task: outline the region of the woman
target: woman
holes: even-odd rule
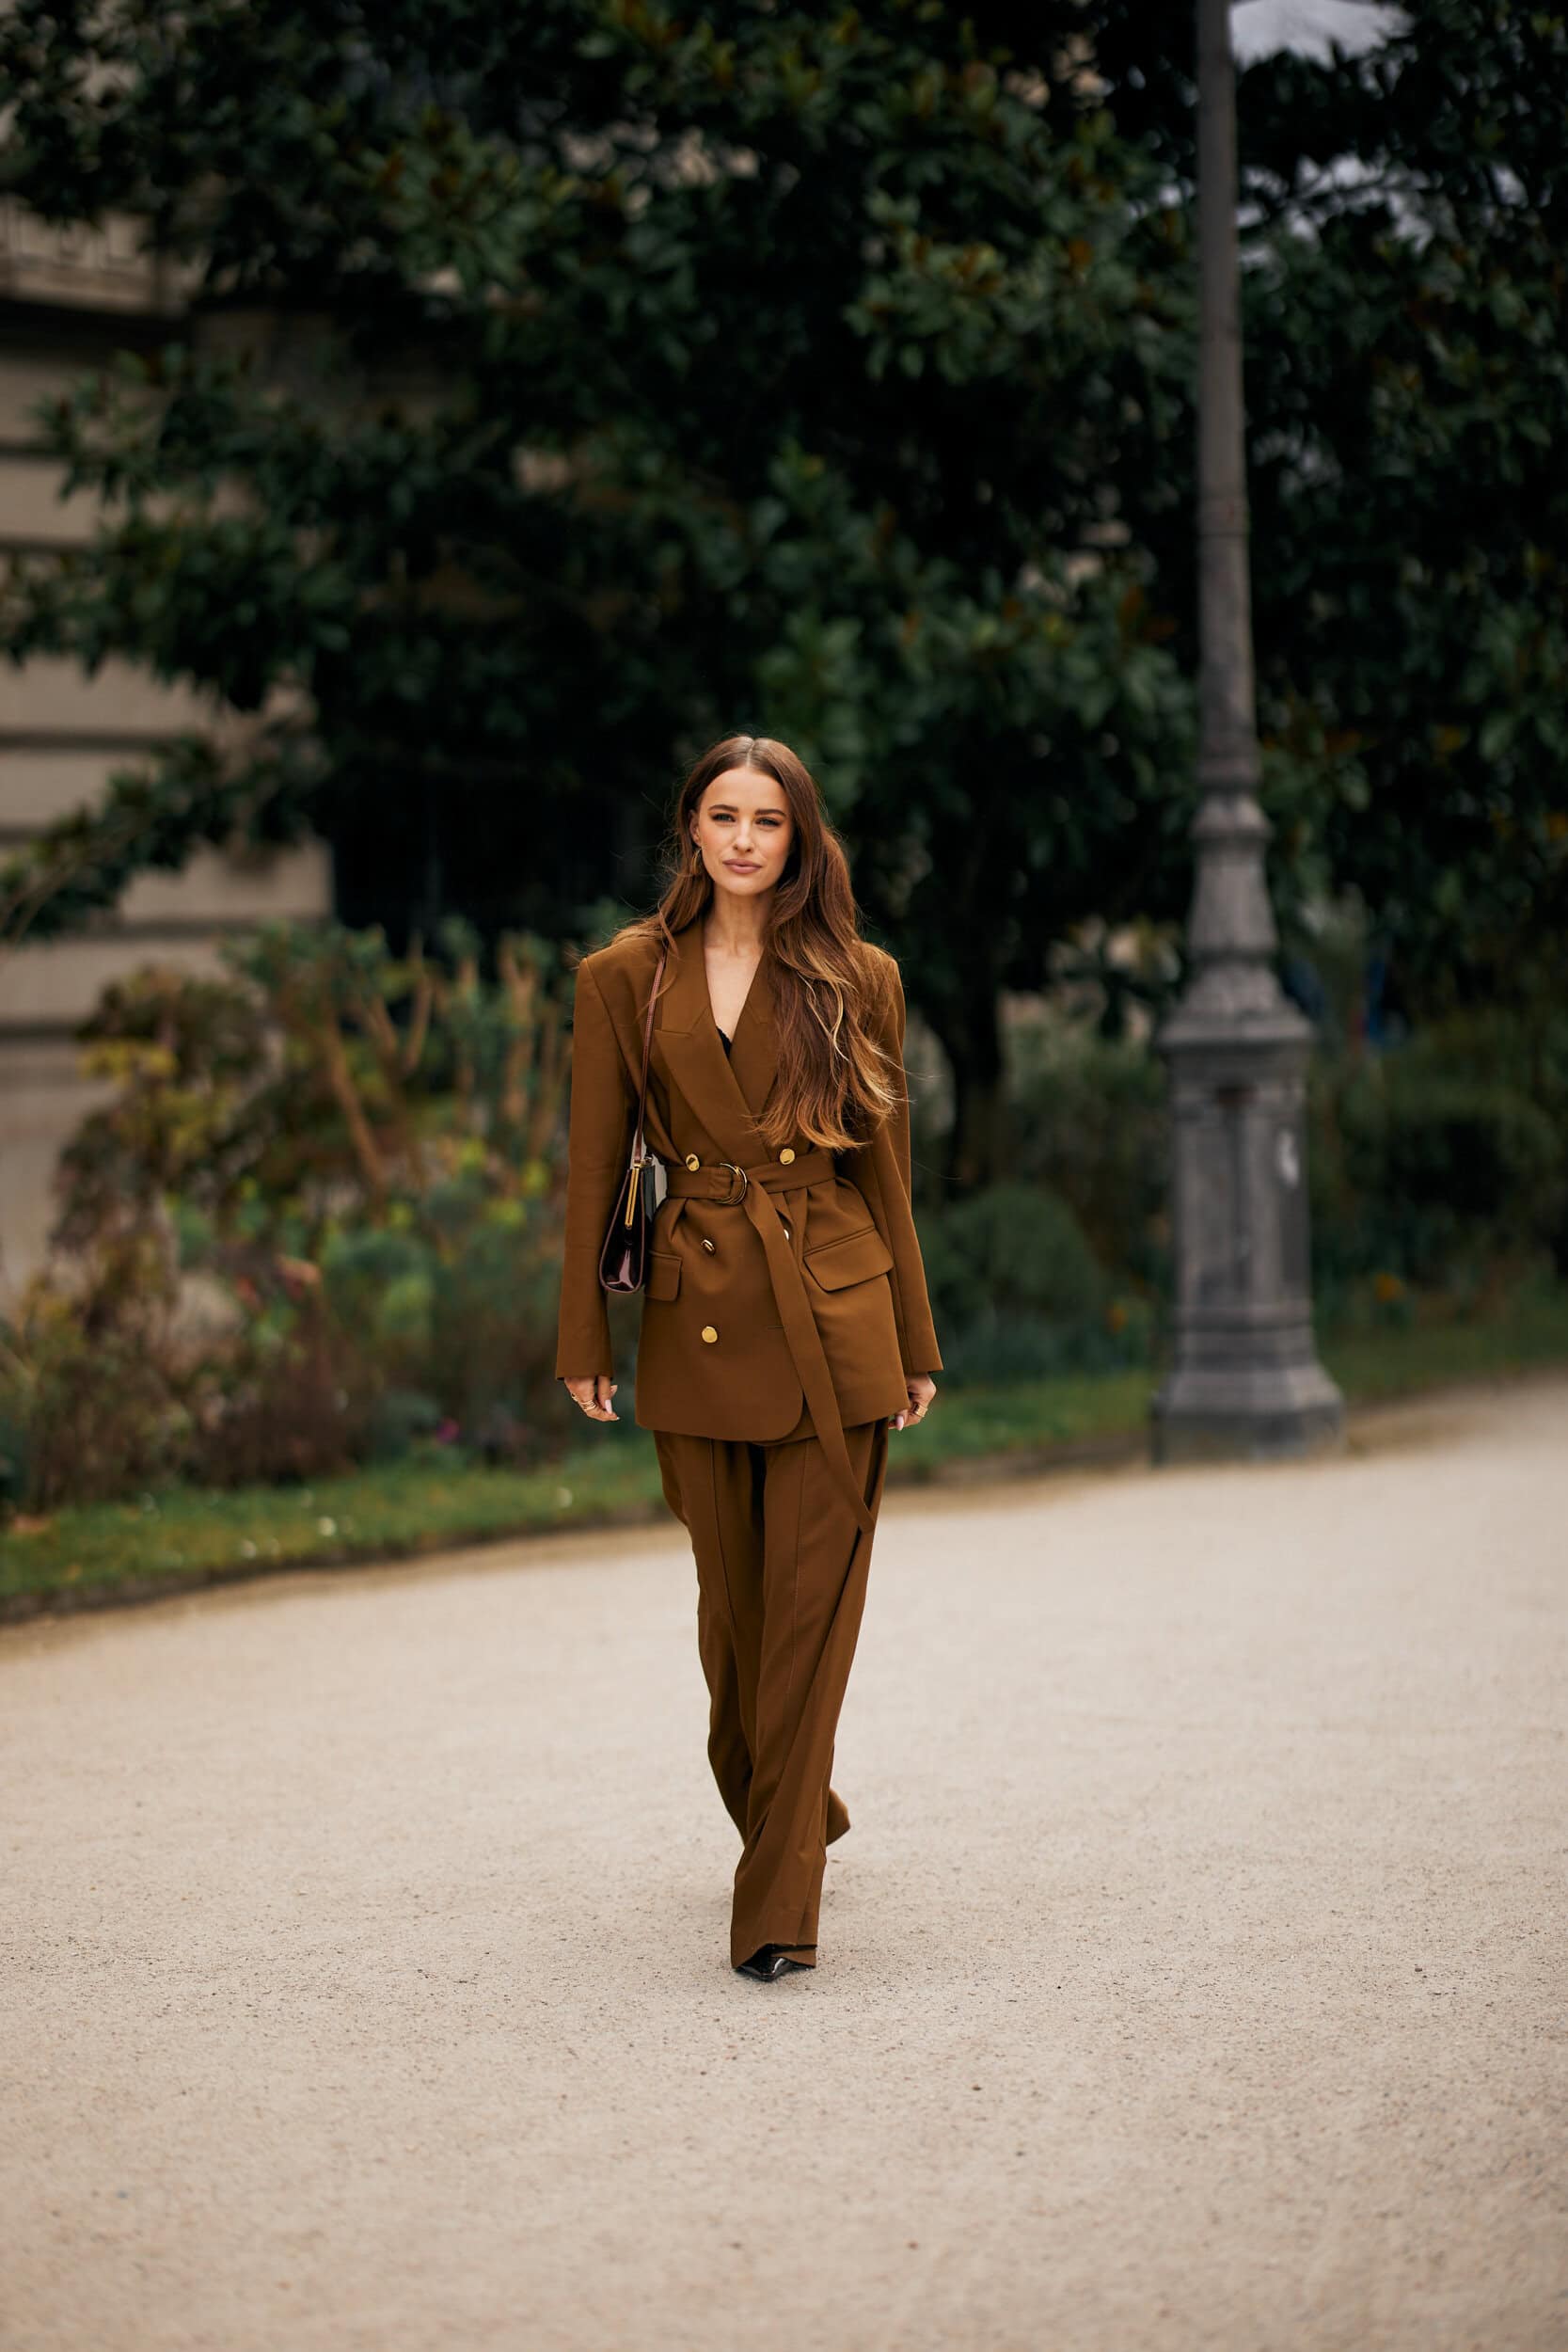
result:
[[[744,1842],[734,1885],[730,1960],[739,1973],[766,1981],[815,1964],[825,1849],[850,1822],[829,1780],[837,1722],[858,1633],[891,1429],[916,1425],[929,1409],[940,1362],[911,1209],[902,984],[895,959],[858,938],[848,866],[807,769],[782,742],[736,735],[705,752],[680,790],[673,830],[675,871],[657,907],[579,963],[576,986],[566,1224],[556,1371],[588,1420],[618,1420],[599,1251],[625,1174],[647,1005],[661,948],[669,955],[655,1013],[647,1104],[647,1148],[666,1165],[669,1189],[655,1216],[637,1358],[635,1422],[654,1431],[666,1501],[690,1534],[698,1574],[698,1647],[710,1698],[708,1754],[722,1799]]]

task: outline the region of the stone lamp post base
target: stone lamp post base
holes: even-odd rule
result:
[[[1311,1318],[1304,1120],[1308,1025],[1260,973],[1253,974],[1248,1005],[1203,1003],[1203,988],[1168,1021],[1155,1043],[1169,1072],[1174,1147],[1174,1223],[1179,1239],[1173,1365],[1152,1406],[1151,1443],[1155,1460],[1271,1458],[1333,1448],[1343,1442],[1343,1401],[1315,1353]]]

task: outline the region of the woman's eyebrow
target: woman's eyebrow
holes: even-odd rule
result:
[[[782,806],[775,804],[766,804],[755,809],[752,813],[757,816],[769,815],[781,816],[785,813]],[[732,811],[736,805],[731,803],[719,803],[711,805],[709,815],[717,815]]]

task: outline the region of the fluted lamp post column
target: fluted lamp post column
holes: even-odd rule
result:
[[[1188,930],[1190,975],[1183,995],[1154,1039],[1167,1070],[1173,1129],[1173,1221],[1176,1268],[1172,1367],[1152,1406],[1155,1460],[1293,1454],[1338,1443],[1343,1436],[1343,1399],[1317,1359],[1312,1335],[1304,1108],[1310,1025],[1283,994],[1273,965],[1277,942],[1262,856],[1269,829],[1259,806],[1248,562],[1237,247],[1234,80],[1227,0],[1198,0],[1198,183],[1201,339],[1199,402],[1200,730],[1195,887]]]

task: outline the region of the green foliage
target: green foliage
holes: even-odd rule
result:
[[[1409,1003],[1427,1014],[1468,996],[1526,1004],[1562,994],[1568,822],[1563,788],[1568,731],[1568,485],[1558,451],[1568,375],[1562,119],[1568,104],[1568,19],[1521,0],[1430,0],[1377,45],[1320,59],[1282,49],[1239,74],[1237,91],[1253,600],[1266,806],[1275,819],[1274,882],[1290,934],[1305,942],[1304,914],[1326,895],[1358,888],[1393,951]],[[1184,213],[1196,165],[1192,11],[1150,40],[1148,13],[1118,0],[1088,0],[1082,15],[1120,135],[1163,159]],[[1117,472],[1118,511],[1149,558],[1184,668],[1197,657],[1192,461],[1184,432],[1172,440],[1175,460]]]
[[[1380,1278],[1393,1300],[1404,1283],[1480,1289],[1497,1263],[1524,1267],[1547,1258],[1563,1229],[1568,1131],[1532,1099],[1497,1077],[1467,1074],[1440,1060],[1435,1041],[1370,1060],[1352,1057],[1321,1071],[1314,1085],[1312,1172],[1315,1263],[1331,1297],[1355,1278]]]
[[[1013,1164],[1020,1178],[1052,1190],[1069,1208],[1099,1263],[1145,1292],[1163,1293],[1168,1275],[1168,1138],[1164,1073],[1146,1043],[1100,1037],[1086,1020],[1052,1019],[1014,1029],[1012,1060]]]
[[[1560,262],[1568,209],[1560,127],[1568,102],[1568,20],[1513,0],[1434,0],[1384,50],[1318,70],[1293,58],[1243,84],[1243,136],[1261,209],[1247,281],[1248,379],[1260,708],[1270,744],[1281,882],[1291,904],[1325,882],[1357,886],[1392,943],[1410,1000],[1432,1011],[1479,993],[1494,1002],[1561,993],[1568,924],[1568,495],[1558,430],[1568,398],[1568,287]],[[1356,182],[1319,167],[1337,150],[1357,157]],[[1275,233],[1289,200],[1293,232]]]
[[[62,1162],[58,1259],[26,1296],[0,1363],[0,1402],[12,1492],[35,1504],[116,1495],[177,1473],[220,1484],[324,1474],[424,1436],[521,1460],[543,1451],[561,1411],[552,1376],[566,1030],[553,952],[528,939],[502,942],[494,981],[483,979],[474,941],[451,930],[444,958],[390,958],[381,935],[277,927],[229,953],[230,975],[215,981],[150,971],[112,987],[85,1032],[89,1068],[115,1082],[114,1097],[86,1120]]]
[[[140,1247],[115,1251],[86,1297],[55,1290],[35,1289],[17,1329],[0,1332],[0,1505],[49,1505],[68,1497],[86,1502],[114,1497],[177,1474],[185,1457],[191,1413],[160,1370],[166,1337],[167,1292],[157,1249],[145,1240]]]
[[[198,275],[192,317],[164,347],[53,406],[45,433],[76,484],[111,501],[90,552],[22,561],[0,607],[15,656],[127,657],[255,717],[221,758],[189,745],[0,875],[0,916],[39,935],[111,900],[139,861],[176,866],[197,840],[317,826],[400,938],[445,898],[497,930],[580,929],[583,901],[632,871],[677,758],[726,724],[787,734],[817,765],[854,850],[867,915],[909,949],[918,993],[968,1076],[993,1083],[996,986],[1030,983],[1065,920],[1181,897],[1192,708],[1144,552],[1105,541],[1118,477],[1185,431],[1193,290],[1153,159],[1124,140],[1079,69],[1076,0],[959,11],[887,0],[842,12],[745,5],[716,26],[609,0],[331,11],[195,0],[176,43],[135,0],[87,12],[23,0],[0,24],[0,62],[16,93],[2,161],[5,185],[53,219],[130,215]]]
[[[944,1375],[957,1386],[1059,1372],[1107,1369],[1148,1360],[1150,1338],[1148,1310],[1138,1300],[1112,1297],[1112,1285],[1066,1203],[1037,1184],[1009,1184],[990,1187],[919,1219],[922,1248],[934,1313],[942,1332]]]
[[[1310,1075],[1308,1103],[1313,1279],[1319,1320],[1326,1327],[1409,1324],[1440,1302],[1477,1311],[1505,1284],[1568,1266],[1568,1020],[1492,1007],[1427,1026],[1406,1043],[1373,1053],[1354,1033],[1346,928],[1326,955],[1335,1000]],[[1146,1046],[1099,1036],[1089,1013],[1071,1019],[1055,1007],[1043,1020],[1013,1025],[1010,1116],[1015,1185],[974,1196],[958,1222],[990,1237],[993,1257],[973,1241],[956,1277],[947,1234],[952,1210],[922,1213],[941,1286],[943,1359],[968,1366],[980,1315],[997,1320],[979,1347],[1012,1348],[1002,1320],[1043,1306],[1057,1327],[1053,1362],[1101,1361],[1107,1323],[1119,1350],[1148,1352],[1162,1328],[1170,1285],[1167,1114],[1164,1071]],[[1036,1235],[1047,1266],[1083,1266],[1085,1249],[1103,1287],[1074,1296],[1064,1273],[1055,1297],[1027,1301]],[[1022,1255],[1010,1269],[1005,1237],[1012,1230]],[[1019,1344],[1026,1361],[1041,1361],[1026,1333]]]
[[[1039,1187],[1016,1184],[997,1186],[929,1216],[921,1234],[934,1311],[961,1323],[985,1307],[1011,1304],[1047,1315],[1074,1319],[1093,1312],[1102,1304],[1106,1281],[1069,1208]]]
[[[718,23],[615,0],[235,11],[225,0],[182,8],[179,42],[138,0],[90,9],[20,0],[0,24],[4,189],[55,221],[130,215],[197,277],[194,309],[168,342],[53,406],[45,431],[75,483],[110,501],[93,549],[22,560],[0,604],[13,654],[124,655],[253,717],[222,753],[189,739],[13,863],[0,883],[8,928],[43,933],[110,902],[140,866],[178,866],[197,840],[320,827],[398,936],[454,902],[496,931],[579,928],[584,900],[634,871],[674,760],[721,725],[752,723],[793,738],[822,771],[871,923],[895,939],[956,1076],[952,1179],[968,1186],[1000,1174],[998,991],[1037,986],[1074,924],[1180,912],[1195,736],[1193,66],[1190,19],[1159,27],[1127,0],[1044,0],[1035,8],[737,7]],[[1560,993],[1567,864],[1568,510],[1553,429],[1566,389],[1560,121],[1568,93],[1568,31],[1518,0],[1437,0],[1379,50],[1259,61],[1238,83],[1259,699],[1276,884],[1292,934],[1312,898],[1358,885],[1425,1005],[1479,977],[1491,996]]]
[[[495,983],[482,981],[477,941],[461,924],[445,928],[442,958],[390,956],[381,932],[276,924],[224,951],[230,975],[214,982],[150,969],[111,986],[82,1033],[87,1071],[118,1086],[110,1104],[88,1118],[64,1156],[62,1238],[69,1244],[169,1197],[187,1218],[214,1220],[230,1241],[311,1251],[329,1231],[345,1189],[382,1224],[460,1216],[467,1194],[497,1198],[502,1216],[548,1191],[567,1054],[558,951],[535,938],[501,941]]]

